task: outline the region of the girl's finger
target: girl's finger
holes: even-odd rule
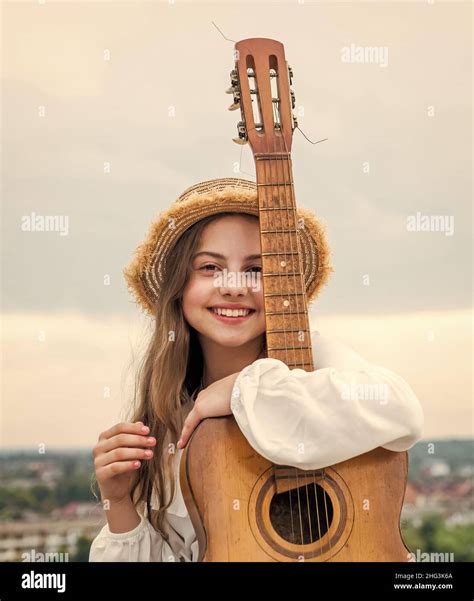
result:
[[[202,419],[195,408],[193,408],[188,415],[184,423],[180,438],[177,444],[177,448],[184,448],[186,445],[192,433],[201,420]]]
[[[153,449],[133,448],[121,447],[99,455],[95,460],[95,469],[117,462],[132,460],[150,460],[153,456]]]
[[[105,440],[110,438],[120,433],[141,434],[145,434],[149,433],[149,428],[143,424],[140,420],[139,422],[121,422],[113,426],[99,435],[99,441]]]
[[[126,473],[126,472],[138,469],[142,463],[138,460],[133,461],[115,462],[106,466],[99,468],[96,472],[98,482],[101,482],[120,474]]]
[[[152,448],[156,443],[156,438],[143,435],[137,435],[120,433],[112,437],[101,442],[98,446],[99,451],[97,454],[97,447],[96,450],[96,456],[99,456],[112,450],[124,447],[130,447],[135,448],[139,447],[148,448]]]

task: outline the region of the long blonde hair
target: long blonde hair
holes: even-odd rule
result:
[[[204,227],[212,221],[233,213],[222,213],[205,218],[196,223],[181,236],[169,254],[165,268],[165,279],[155,311],[155,327],[136,375],[134,399],[130,418],[131,422],[141,421],[150,427],[150,436],[155,436],[157,441],[153,458],[142,462],[137,474],[130,494],[136,508],[139,503],[146,503],[148,517],[154,528],[167,538],[163,524],[165,512],[171,503],[175,493],[174,464],[176,447],[186,415],[192,405],[191,395],[199,385],[203,370],[203,359],[201,347],[195,330],[186,322],[182,308],[183,293],[192,269],[191,258],[198,248]],[[158,510],[152,513],[150,502],[154,489],[158,503]],[[256,219],[256,216],[238,213],[251,219]],[[169,494],[165,494],[167,482]]]

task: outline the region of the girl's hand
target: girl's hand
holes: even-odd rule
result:
[[[240,372],[236,372],[213,383],[203,390],[198,393],[193,408],[188,415],[184,423],[180,439],[177,444],[178,449],[185,447],[192,433],[202,419],[210,417],[217,417],[233,414],[230,407],[231,401],[231,395],[235,380]]]
[[[98,442],[94,447],[92,452],[94,459],[95,471],[101,494],[103,500],[107,499],[111,503],[118,503],[122,501],[130,494],[133,476],[141,464],[140,460],[150,460],[153,456],[153,449],[157,440],[153,437],[148,438],[149,428],[141,422],[135,423],[120,423],[100,434]]]

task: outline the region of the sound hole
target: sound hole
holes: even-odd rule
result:
[[[332,523],[333,515],[333,507],[330,497],[322,487],[314,483],[309,485],[305,485],[280,494],[274,495],[270,503],[270,520],[273,527],[280,536],[287,541],[294,544],[309,544],[318,540],[324,536]]]

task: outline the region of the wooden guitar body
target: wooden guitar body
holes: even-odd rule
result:
[[[205,419],[196,429],[183,452],[180,468],[180,482],[183,496],[198,539],[200,562],[331,561],[356,562],[361,561],[408,562],[409,552],[401,537],[399,525],[407,475],[407,452],[397,453],[380,448],[322,470],[301,471],[295,468],[276,466],[258,454],[249,444],[241,432],[233,416]],[[289,527],[292,520],[288,518],[290,493],[293,497],[294,537]],[[298,491],[300,503],[297,507]]]

